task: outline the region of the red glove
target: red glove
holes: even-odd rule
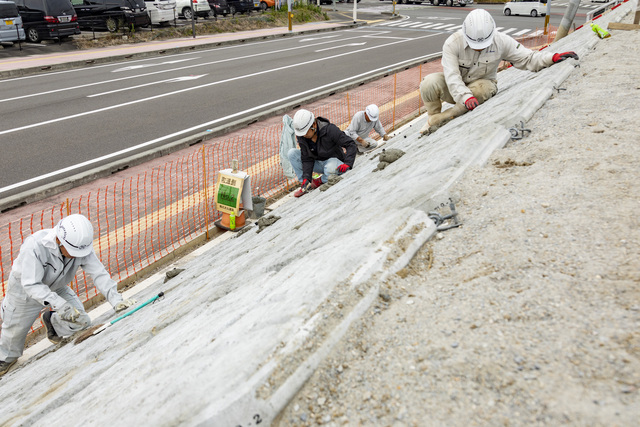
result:
[[[470,111],[479,106],[479,104],[478,100],[474,97],[473,96],[466,101],[465,100],[465,105],[468,110],[470,110]]]
[[[337,167],[338,172],[343,173],[347,172],[350,168],[348,165],[344,163]]]
[[[301,188],[304,192],[308,192],[310,189],[311,183],[309,180],[305,179],[304,179],[302,183]]]
[[[555,53],[552,58],[553,63],[557,63],[566,60],[564,59],[572,58],[576,60],[580,60],[578,56],[575,52],[571,51],[569,52],[559,53]]]

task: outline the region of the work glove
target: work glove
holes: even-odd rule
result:
[[[348,165],[343,163],[344,164],[339,165],[337,169],[338,172],[343,173],[347,172],[350,168]]]
[[[76,323],[81,314],[77,308],[72,305],[68,302],[67,302],[58,309],[56,310],[61,319],[69,322]]]
[[[557,63],[566,60],[564,59],[572,58],[576,60],[580,60],[578,56],[575,52],[571,51],[569,52],[559,53],[555,53],[552,58],[553,63]]]
[[[465,101],[465,105],[468,110],[470,111],[479,106],[479,104],[478,100],[474,97],[472,95],[472,97]]]
[[[137,301],[133,299],[129,299],[121,301],[115,305],[115,310],[116,312],[120,312],[134,305]]]

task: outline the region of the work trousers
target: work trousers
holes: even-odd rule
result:
[[[20,357],[23,353],[27,334],[42,310],[43,306],[32,298],[17,297],[11,290],[14,286],[21,286],[17,284],[11,284],[11,277],[9,281],[8,291],[0,307],[0,315],[2,319],[2,326],[0,330],[0,361],[11,362]],[[81,314],[75,323],[62,320],[55,311],[51,317],[51,322],[58,336],[67,336],[86,328],[91,325],[91,319],[85,311],[82,303],[73,290],[66,285],[54,291],[79,310]]]
[[[323,174],[321,178],[323,183],[327,183],[329,175],[334,174],[338,174],[337,169],[343,162],[337,158],[331,158],[326,160],[316,160],[314,164],[314,172],[316,173]],[[302,182],[302,172],[303,174],[302,166],[301,153],[299,149],[290,149],[288,153],[288,158],[292,166],[299,181]]]
[[[448,87],[445,80],[444,73],[440,72],[430,74],[424,78],[420,85],[420,95],[430,117],[441,112],[442,102],[446,102],[455,105],[456,103],[449,91]],[[496,94],[498,89],[496,83],[490,80],[481,79],[470,83],[467,86],[481,105]],[[458,110],[462,113],[466,112],[466,108]]]

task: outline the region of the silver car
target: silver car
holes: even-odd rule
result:
[[[0,42],[12,42],[20,40],[25,40],[25,34],[22,19],[18,12],[16,4],[11,1],[0,1]]]

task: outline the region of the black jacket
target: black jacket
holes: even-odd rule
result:
[[[354,140],[348,136],[336,126],[323,117],[317,117],[317,122],[318,126],[317,133],[318,136],[316,144],[311,140],[304,137],[296,137],[301,151],[301,157],[303,169],[302,178],[311,181],[315,161],[318,160],[324,161],[334,157],[339,159],[353,169],[357,152],[357,148]],[[344,147],[346,154],[343,150]]]

